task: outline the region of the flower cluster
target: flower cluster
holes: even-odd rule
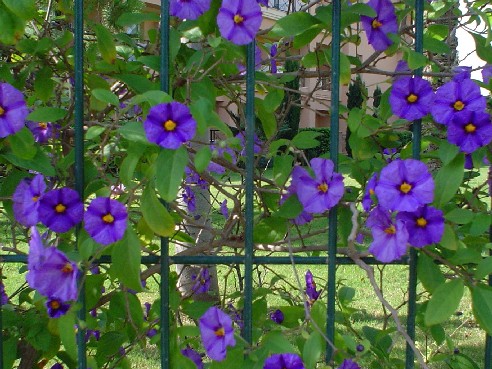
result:
[[[30,287],[34,289],[47,298],[46,306],[50,317],[56,318],[66,313],[70,306],[69,301],[76,300],[78,295],[77,286],[78,267],[74,262],[70,261],[66,255],[54,246],[45,247],[36,227],[31,227],[31,239],[29,243],[28,266],[28,271],[26,279]]]
[[[485,146],[492,141],[492,120],[486,110],[486,100],[481,94],[479,85],[470,78],[470,71],[468,67],[456,67],[454,79],[439,87],[435,95],[429,82],[420,77],[400,77],[394,81],[391,91],[389,100],[393,113],[401,118],[412,120],[420,119],[430,113],[436,122],[447,126],[448,141],[459,147],[460,151],[469,154],[481,147]]]
[[[366,224],[371,230],[373,241],[368,249],[379,260],[383,262],[389,262],[399,259],[406,253],[408,244],[414,247],[423,247],[440,241],[444,231],[444,221],[443,212],[428,205],[434,200],[434,181],[425,164],[417,160],[411,159],[402,160],[398,159],[388,164],[381,172],[379,176],[373,175],[368,183],[363,200],[363,207],[367,212],[371,209],[373,197],[377,198],[378,204],[370,212]]]
[[[47,187],[43,176],[38,174],[31,179],[27,178],[22,180],[17,187],[12,197],[14,214],[15,219],[21,224],[27,227],[33,226],[40,222],[51,230],[58,233],[65,233],[84,220],[84,227],[88,234],[97,242],[103,245],[109,245],[122,239],[126,230],[128,217],[126,207],[116,200],[104,197],[94,198],[85,212],[83,203],[75,190],[65,187],[46,191]]]

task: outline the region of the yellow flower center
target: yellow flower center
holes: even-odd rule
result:
[[[371,25],[373,29],[376,29],[382,26],[382,24],[379,20],[375,18],[372,22]]]
[[[39,123],[38,124],[39,128],[44,129],[42,130],[46,130],[48,126],[47,123],[43,123],[41,122]]]
[[[369,189],[369,193],[370,195],[374,195],[375,193],[374,189]]]
[[[64,213],[66,209],[66,205],[65,207],[64,205],[60,203],[61,204],[56,205],[55,210],[58,213]]]
[[[223,327],[221,327],[216,330],[215,330],[214,334],[218,337],[224,337],[225,335],[225,331]]]
[[[177,124],[172,120],[167,120],[163,125],[166,131],[172,131],[176,128]]]
[[[1,105],[0,108],[0,116],[4,115],[5,113],[5,111],[3,107]]]
[[[206,284],[206,280],[202,278],[201,280],[200,278],[200,283],[201,285],[205,285]]]
[[[323,182],[323,183],[317,186],[317,189],[321,192],[326,193],[328,190],[328,186],[327,184]]]
[[[63,273],[69,273],[73,272],[73,268],[71,264],[72,263],[67,262],[63,267],[61,270]]]
[[[418,218],[416,222],[419,227],[426,227],[427,223],[426,219],[422,217]]]
[[[234,22],[237,24],[241,24],[244,20],[244,19],[241,15],[237,14],[234,17]]]
[[[412,189],[412,186],[406,182],[403,182],[400,186],[400,191],[406,194]]]
[[[383,231],[388,234],[394,234],[396,233],[396,229],[395,229],[394,225],[391,225]]]
[[[465,105],[462,101],[458,100],[453,104],[453,106],[455,110],[460,111],[464,109]]]
[[[109,213],[105,215],[102,218],[102,220],[106,223],[110,224],[114,222],[114,217]]]
[[[37,202],[39,198],[39,196],[33,196],[32,199],[33,202]]]
[[[59,309],[60,308],[60,304],[59,301],[55,300],[52,300],[50,303],[50,307],[55,310]]]
[[[465,126],[465,131],[468,133],[472,133],[476,131],[476,126],[474,124],[470,123]]]
[[[412,93],[413,94],[411,94],[407,97],[407,101],[410,103],[414,103],[418,100],[418,96]]]

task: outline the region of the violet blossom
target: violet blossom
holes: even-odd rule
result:
[[[259,29],[263,18],[260,6],[256,1],[250,0],[224,0],[217,16],[217,24],[222,37],[238,45],[243,45],[248,44],[253,41]]]
[[[91,202],[84,215],[84,227],[88,234],[97,242],[105,246],[121,240],[125,233],[127,226],[127,222],[128,216],[126,208],[123,204],[116,200],[105,197],[98,197]]]
[[[360,369],[360,366],[354,361],[350,359],[344,359],[340,366],[339,365],[338,369]],[[359,347],[358,345],[357,347]]]
[[[196,205],[195,194],[191,188],[190,186],[185,186],[183,191],[181,195],[182,195],[183,202],[187,205],[187,209],[190,213],[194,213],[196,210]]]
[[[66,314],[70,308],[70,304],[55,298],[51,298],[53,299],[48,299],[45,304],[48,314],[50,318],[58,318]]]
[[[364,211],[368,212],[369,211],[373,203],[372,196],[376,195],[374,191],[377,183],[377,177],[378,179],[377,173],[374,173],[367,182],[362,200],[362,204]]]
[[[443,213],[441,210],[428,206],[422,206],[422,207],[413,212],[399,212],[395,219],[403,221],[408,232],[409,236],[408,242],[411,246],[418,247],[423,247],[440,241],[444,232],[444,218]]]
[[[276,310],[270,313],[270,319],[274,322],[278,324],[281,324],[284,320],[284,316],[283,312],[279,309],[276,309]]]
[[[179,18],[183,19],[192,20],[196,19],[204,13],[209,10],[210,6],[211,0],[170,0],[170,14]]]
[[[308,270],[305,275],[305,277],[306,287],[305,292],[308,298],[308,302],[311,306],[319,297],[321,293],[321,290],[317,291],[317,287],[312,274],[310,270]]]
[[[191,276],[191,280],[195,282],[192,288],[192,292],[199,294],[207,293],[209,291],[211,283],[211,276],[208,268],[201,268],[198,274],[194,274]]]
[[[285,353],[281,354],[273,354],[266,359],[264,363],[263,369],[305,369],[304,365],[301,358],[296,354],[290,353]]]
[[[216,307],[210,307],[202,316],[199,320],[199,326],[202,342],[208,356],[214,360],[221,361],[225,359],[226,355],[226,350],[228,346],[234,347],[236,343],[234,336],[234,332],[231,318],[221,310]]]
[[[172,102],[168,103],[162,103],[152,107],[150,110],[144,123],[144,128],[147,139],[151,142],[168,149],[178,149],[184,143],[188,142],[195,136],[197,124],[187,106],[178,102]]]
[[[63,233],[69,230],[77,224],[82,221],[84,209],[83,204],[78,194],[75,190],[68,188],[61,188],[49,191],[43,196],[39,200],[40,203],[38,209],[39,219],[43,224],[54,232]]]
[[[38,174],[31,179],[27,178],[22,180],[21,181],[14,192],[12,197],[13,205],[13,211],[15,219],[21,224],[27,227],[37,224],[39,220],[38,210],[39,206],[39,200],[46,190],[46,186],[43,175]]]
[[[448,125],[447,137],[449,142],[459,147],[462,152],[469,154],[481,147],[488,145],[492,140],[492,124],[490,115],[484,111],[466,111],[455,115]]]
[[[431,84],[426,80],[421,77],[416,76],[414,77],[401,77],[394,81],[391,91],[389,99],[392,111],[396,115],[401,118],[406,119],[411,121],[423,118],[425,116],[430,112],[434,99],[434,95]]]
[[[0,83],[0,139],[16,133],[24,127],[26,118],[29,113],[24,97],[21,91],[20,91],[8,83]]]
[[[202,369],[205,367],[204,366],[201,355],[196,351],[190,347],[181,350],[182,355],[186,357],[191,360],[195,364],[197,369]]]
[[[376,17],[361,16],[361,22],[364,30],[365,30],[369,44],[371,44],[376,51],[385,51],[393,42],[388,36],[389,33],[398,33],[398,27],[394,4],[389,0],[371,0],[367,3],[376,13]]]
[[[421,206],[432,202],[434,198],[434,181],[426,165],[418,160],[412,159],[404,159],[406,160],[396,159],[382,169],[378,182],[374,190],[378,199],[380,206],[388,210],[401,211],[415,211]]]
[[[34,137],[35,141],[41,144],[47,143],[50,138],[55,138],[59,136],[59,132],[60,127],[58,124],[54,124],[50,122],[45,123],[43,122],[27,122],[27,126],[32,133]]]

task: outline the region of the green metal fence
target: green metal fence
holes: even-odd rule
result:
[[[246,161],[245,250],[244,256],[170,256],[169,251],[169,243],[167,238],[161,238],[161,257],[142,257],[142,264],[160,264],[161,281],[160,285],[161,305],[160,313],[161,359],[161,368],[170,369],[169,313],[170,301],[169,291],[170,275],[170,266],[174,264],[228,265],[233,264],[243,264],[245,281],[244,288],[244,308],[243,312],[244,326],[242,336],[247,342],[252,343],[252,323],[253,269],[255,265],[272,264],[326,265],[328,276],[327,316],[326,337],[333,343],[335,334],[336,266],[354,264],[353,260],[348,257],[337,256],[337,208],[332,209],[329,214],[327,244],[328,257],[276,256],[255,256],[253,246],[254,220],[253,211],[254,138],[255,122],[254,104],[255,84],[255,46],[253,41],[247,49],[246,98],[246,153],[248,160]],[[79,195],[83,198],[84,180],[84,68],[83,19],[84,0],[74,0],[75,90],[75,185]],[[338,166],[339,139],[338,135],[339,117],[341,5],[341,0],[333,0],[332,23],[332,42],[331,79],[332,83],[330,156],[335,165],[335,171]],[[161,91],[169,92],[169,0],[162,0],[160,11],[160,30],[161,40],[160,59],[161,63],[160,78]],[[417,269],[417,253],[413,248],[408,257],[394,264],[408,264],[408,300],[407,333],[413,341],[415,336]],[[424,7],[424,0],[415,0],[415,51],[423,53]],[[77,335],[78,357],[78,368],[87,369],[85,334],[84,329],[79,329]],[[421,145],[421,121],[416,121],[413,125],[413,157],[419,160]],[[492,369],[492,337],[486,336],[484,369]],[[26,263],[28,258],[18,255],[0,255],[1,262]],[[407,343],[405,363],[406,369],[414,369],[414,352]],[[85,320],[85,308],[84,293],[81,293],[79,302],[82,306],[79,313],[79,319]],[[329,362],[334,349],[327,344],[325,361]],[[380,264],[374,258],[364,258],[366,264]],[[99,263],[110,263],[111,259],[102,257]],[[3,358],[3,342],[0,342],[0,358]],[[0,310],[0,328],[2,328],[2,315]],[[3,369],[3,363],[0,359],[0,369]],[[489,276],[489,284],[492,284],[492,277]]]

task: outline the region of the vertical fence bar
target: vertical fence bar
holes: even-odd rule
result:
[[[406,328],[408,336],[415,342],[416,303],[417,271],[418,254],[414,248],[410,248],[409,257],[409,278],[408,282],[409,286],[409,297],[407,315],[407,326]],[[415,0],[415,51],[419,53],[423,53],[423,39],[424,17],[424,5],[423,0]],[[420,159],[421,143],[421,134],[422,124],[421,120],[413,121],[412,128],[413,133],[412,144],[412,157],[417,160]],[[408,342],[406,346],[405,367],[407,369],[414,369],[414,353]],[[422,69],[416,70],[416,75],[422,75]]]
[[[160,295],[161,299],[160,312],[160,316],[161,366],[162,369],[170,369],[170,319],[169,315],[170,311],[169,278],[169,242],[168,238],[161,238],[160,274],[161,278],[160,287]],[[160,87],[163,92],[169,93],[170,80],[169,75],[169,9],[169,0],[161,0],[160,17],[160,39],[161,43],[160,50]]]
[[[340,21],[341,15],[341,0],[333,0],[332,25],[332,36],[331,49],[332,53],[331,64],[331,79],[332,83],[331,90],[330,155],[330,157],[334,164],[334,170],[337,170],[338,166],[339,138],[339,89],[340,85],[339,81],[340,75],[340,41],[341,25]],[[335,330],[335,309],[336,287],[336,263],[337,241],[337,207],[330,210],[328,222],[329,227],[328,242],[328,283],[327,287],[328,291],[326,336],[332,342],[334,342]],[[326,363],[331,360],[333,353],[333,349],[331,345],[327,343],[326,350]]]
[[[244,284],[245,296],[243,314],[244,326],[243,333],[243,337],[248,343],[252,344],[252,294],[253,290],[252,285],[253,253],[253,241],[254,211],[253,207],[254,187],[254,162],[255,164],[254,151],[255,117],[254,107],[255,87],[255,41],[253,40],[247,47],[247,64],[246,87],[246,162],[245,205],[245,251],[244,276],[245,280]]]
[[[75,126],[74,133],[75,155],[75,188],[82,200],[84,197],[84,98],[84,47],[83,43],[84,23],[84,0],[75,0],[74,7],[74,44],[75,72],[74,76],[75,94],[74,92],[75,100],[74,110]],[[85,330],[79,325],[77,332],[78,368],[83,369],[87,369]],[[86,321],[86,305],[84,287],[80,291],[78,301],[80,305],[80,309],[78,313],[78,317],[80,321]],[[80,227],[76,230],[77,244],[78,240]]]

